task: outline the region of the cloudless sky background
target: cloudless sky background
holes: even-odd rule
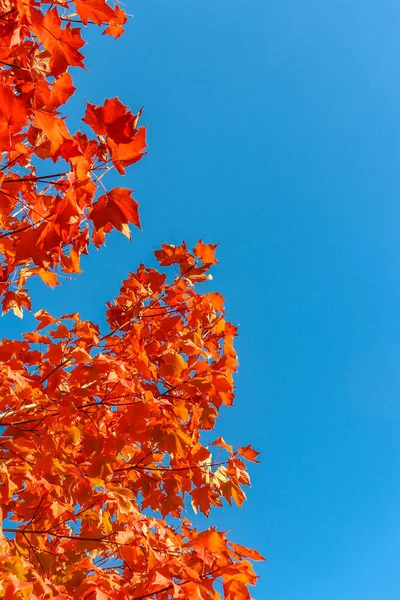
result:
[[[123,38],[115,42],[90,29],[86,51],[88,72],[75,72],[79,89],[68,108],[73,124],[83,115],[85,98],[97,104],[117,95],[135,111],[145,104],[144,121],[148,126],[149,153],[122,181],[112,176],[108,183],[133,187],[140,203],[143,232],[134,231],[131,245],[122,235],[111,235],[106,247],[83,261],[84,274],[54,290],[34,282],[34,305],[58,314],[79,310],[84,318],[100,321],[105,301],[116,296],[122,278],[140,262],[153,263],[152,252],[163,242],[219,242],[219,264],[214,270],[213,289],[223,292],[229,317],[240,326],[236,408],[224,411],[218,430],[227,441],[244,445],[252,442],[262,453],[262,464],[251,468],[252,486],[243,510],[225,509],[212,513],[211,522],[231,531],[232,540],[258,548],[269,560],[255,569],[262,576],[253,594],[257,600],[392,600],[400,599],[400,401],[400,284],[399,115],[400,5],[398,0],[250,0],[236,1],[200,0],[130,1],[128,8],[134,15]],[[31,324],[29,317],[21,323],[8,314],[0,324],[2,336],[14,337]]]

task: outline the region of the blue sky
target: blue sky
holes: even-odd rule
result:
[[[83,261],[84,274],[52,291],[35,282],[35,308],[42,306],[54,313],[77,310],[86,318],[100,321],[105,300],[114,297],[126,272],[141,262],[152,262],[152,252],[163,242],[220,242],[213,285],[224,294],[229,317],[240,326],[236,409],[224,412],[218,429],[230,443],[252,444],[262,452],[262,465],[250,469],[253,485],[244,509],[214,512],[212,522],[231,531],[232,540],[258,548],[269,560],[256,570],[262,576],[253,596],[259,600],[398,600],[400,587],[398,561],[400,546],[400,372],[399,197],[400,119],[399,42],[400,4],[394,1],[313,0],[163,1],[130,2],[134,18],[118,43],[89,32],[87,71],[75,75],[80,87],[69,108],[72,120],[83,114],[85,98],[102,105],[104,98],[117,96],[135,110],[145,104],[144,122],[148,125],[149,154],[129,174],[123,184],[134,188],[141,207],[143,232],[134,231],[132,245],[120,235],[111,236],[106,248]],[[2,336],[13,337],[29,325],[7,315],[0,324]]]

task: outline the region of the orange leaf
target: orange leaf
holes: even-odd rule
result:
[[[10,146],[11,136],[19,132],[22,127],[27,123],[27,114],[24,108],[24,104],[20,97],[18,97],[9,89],[5,86],[0,84],[0,148],[9,150]]]
[[[197,244],[194,249],[194,253],[203,263],[208,265],[211,264],[215,264],[218,262],[215,256],[215,250],[219,244],[205,244],[200,240]]]
[[[161,266],[169,266],[173,264],[180,264],[184,263],[189,264],[189,263],[194,264],[194,259],[188,250],[184,241],[181,245],[177,246],[170,244],[162,244],[162,248],[160,250],[156,250],[154,253],[157,260]]]
[[[166,376],[174,378],[178,378],[181,374],[183,370],[187,368],[188,366],[184,359],[181,356],[181,355],[172,350],[163,354],[162,359],[163,362],[159,369],[160,376]]]
[[[105,29],[103,33],[103,34],[112,36],[116,39],[120,37],[124,32],[124,28],[120,25],[111,25]]]
[[[224,439],[220,436],[214,441],[209,445],[218,446],[219,446],[231,453],[232,451],[232,446],[225,443]]]
[[[109,138],[107,140],[107,144],[110,150],[111,158],[114,165],[120,174],[125,174],[125,167],[126,167],[140,160],[145,155],[146,141],[146,128],[141,127],[131,141],[127,143],[115,143],[113,139]]]
[[[66,441],[75,444],[80,440],[81,434],[79,428],[75,426],[71,426],[67,432]]]
[[[31,10],[33,18],[31,25],[33,31],[45,48],[50,54],[50,67],[53,75],[57,76],[65,72],[69,66],[79,66],[83,67],[83,55],[78,51],[84,44],[78,28],[72,28],[71,23],[68,23],[66,28],[61,28],[61,20],[58,14],[57,8],[54,7],[44,13],[36,9]]]
[[[40,321],[40,323],[37,327],[36,329],[39,330],[43,329],[49,325],[57,322],[57,319],[56,319],[43,309],[37,311],[34,315],[35,318]]]
[[[207,297],[211,302],[215,309],[221,312],[225,312],[223,306],[224,302],[224,298],[221,293],[216,292],[214,293],[209,293],[208,292]]]
[[[141,229],[138,210],[138,204],[131,196],[131,190],[124,188],[115,188],[106,194],[101,196],[98,201],[94,204],[89,216],[98,230],[110,224],[130,238],[129,230],[125,227],[128,223],[132,223]]]
[[[9,291],[5,293],[3,298],[2,305],[2,313],[3,315],[9,311],[12,310],[17,317],[22,318],[23,314],[22,308],[24,307],[30,310],[31,308],[31,303],[25,290],[21,290],[16,292]]]
[[[135,115],[131,111],[116,98],[106,100],[103,106],[97,106],[87,103],[85,116],[82,120],[90,126],[96,134],[108,137],[107,143],[114,142],[117,146],[120,144],[130,144],[135,138],[135,143],[137,147],[137,151],[142,150],[145,146],[145,131],[137,130],[137,123],[142,111]]]
[[[46,285],[53,287],[59,285],[56,274],[52,271],[47,270],[43,268],[39,268],[38,270],[38,274]]]
[[[249,446],[241,447],[239,445],[238,449],[239,453],[247,460],[253,462],[259,463],[259,462],[256,457],[260,455],[260,453],[254,450],[251,445],[247,445]]]
[[[58,118],[51,114],[40,110],[35,110],[32,112],[34,116],[34,126],[43,131],[50,142],[50,151],[53,156],[53,160],[63,142],[69,140],[74,140],[68,131],[64,121],[62,118]]]
[[[248,548],[239,544],[234,543],[230,541],[229,543],[240,556],[244,558],[248,558],[252,560],[260,561],[264,561],[266,560],[257,550]]]
[[[107,23],[114,17],[114,12],[108,4],[106,4],[105,0],[75,0],[75,6],[80,18],[85,25],[87,25],[89,20],[99,25],[103,23]]]
[[[209,550],[212,554],[217,554],[221,553],[225,549],[226,541],[223,533],[217,531],[211,528],[199,534],[191,543],[192,547],[197,548],[205,549]]]

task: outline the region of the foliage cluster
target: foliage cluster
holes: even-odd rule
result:
[[[165,244],[155,254],[160,266],[159,271],[142,265],[123,282],[119,296],[106,306],[107,331],[73,313],[56,318],[41,310],[36,313],[37,327],[19,340],[2,340],[0,347],[0,501],[0,597],[7,599],[156,599],[243,600],[250,598],[248,586],[257,580],[250,561],[262,559],[258,552],[229,541],[225,533],[212,528],[200,532],[187,517],[191,511],[207,514],[225,502],[241,505],[245,498],[243,487],[250,484],[244,460],[257,461],[257,453],[249,446],[234,449],[220,438],[205,446],[202,433],[213,429],[221,407],[233,404],[237,357],[232,345],[237,329],[225,319],[222,295],[198,291],[198,286],[209,278],[209,269],[215,262],[215,246],[200,241],[193,250]],[[129,237],[129,223],[140,227],[138,207],[129,188],[106,189],[104,175],[113,168],[124,176],[126,168],[139,160],[145,152],[145,129],[139,126],[140,111],[135,115],[115,97],[98,107],[88,103],[83,120],[88,132],[71,133],[60,110],[75,91],[70,67],[83,67],[81,26],[100,25],[104,34],[119,37],[127,18],[123,9],[100,0],[59,0],[50,4],[36,0],[0,0],[0,288],[3,312],[12,311],[19,316],[32,306],[26,280],[37,275],[49,286],[57,285],[62,274],[80,273],[80,258],[93,245],[99,248],[113,227]]]

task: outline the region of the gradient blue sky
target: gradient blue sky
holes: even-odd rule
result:
[[[68,110],[74,120],[83,113],[85,98],[102,105],[104,98],[117,95],[135,110],[145,104],[144,122],[148,124],[149,155],[129,172],[126,184],[134,188],[141,207],[143,232],[135,231],[131,245],[120,235],[112,235],[106,248],[83,261],[84,274],[54,291],[34,283],[35,305],[56,313],[79,310],[84,317],[99,321],[105,301],[117,293],[121,279],[140,262],[152,262],[152,251],[163,242],[203,241],[220,243],[213,285],[225,295],[229,317],[241,326],[237,347],[241,361],[235,410],[225,411],[218,430],[227,440],[244,445],[251,442],[263,453],[261,465],[251,469],[253,485],[244,509],[215,512],[211,521],[231,531],[232,539],[257,548],[270,560],[256,569],[262,577],[253,595],[258,600],[397,600],[400,596],[400,477],[400,369],[400,336],[399,111],[400,3],[396,0],[151,1],[129,2],[133,16],[125,37],[116,42],[89,32],[87,72],[75,75],[80,87]],[[31,323],[28,317],[21,324],[8,314],[0,323],[1,335],[14,337]]]

